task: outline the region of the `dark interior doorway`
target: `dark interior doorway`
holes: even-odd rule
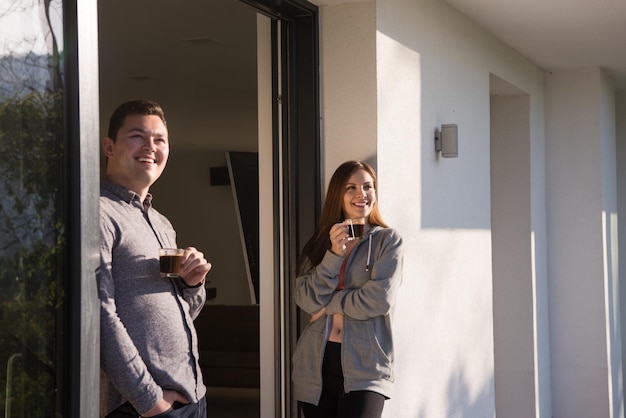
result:
[[[146,98],[158,101],[165,110],[169,128],[171,152],[166,171],[152,188],[154,206],[169,218],[176,230],[179,246],[196,246],[214,266],[207,279],[207,306],[195,323],[199,337],[200,361],[208,390],[207,399],[209,417],[259,417],[259,356],[258,273],[254,275],[253,249],[258,247],[258,235],[249,221],[251,215],[243,223],[240,214],[258,213],[258,208],[239,205],[234,188],[241,185],[237,168],[227,183],[213,182],[212,175],[229,166],[233,155],[254,155],[257,151],[257,10],[237,0],[192,1],[140,0],[129,2],[122,0],[99,1],[99,41],[101,132],[106,132],[107,118],[116,106],[129,99]],[[239,200],[251,196],[245,192]]]
[[[317,7],[303,0],[212,0],[208,2],[152,0],[109,0],[99,2],[99,43],[101,132],[106,132],[106,118],[117,105],[125,100],[143,97],[158,101],[166,110],[172,150],[166,171],[152,189],[155,207],[169,217],[177,230],[179,245],[195,245],[215,261],[207,285],[215,294],[207,313],[214,307],[238,307],[263,306],[263,294],[252,292],[258,299],[250,298],[250,282],[246,280],[246,263],[251,261],[242,249],[240,234],[227,228],[237,228],[238,221],[231,187],[211,183],[211,174],[228,165],[227,152],[257,153],[258,81],[256,71],[257,34],[256,21],[258,13],[270,18],[273,70],[272,88],[273,128],[273,196],[263,196],[274,201],[276,225],[282,225],[271,237],[261,237],[260,245],[285,246],[275,252],[274,277],[258,278],[274,282],[273,292],[278,295],[267,309],[273,313],[270,318],[261,314],[256,330],[273,334],[271,346],[259,347],[275,359],[271,380],[261,378],[259,386],[272,387],[275,416],[287,417],[298,416],[290,395],[290,358],[297,336],[297,313],[290,298],[290,281],[299,249],[314,227],[320,207],[318,41]],[[219,417],[220,410],[227,416],[259,416],[259,396],[262,388],[219,386],[211,382],[212,398],[208,398],[210,416]],[[194,194],[194,205],[183,205],[178,199],[187,193]]]

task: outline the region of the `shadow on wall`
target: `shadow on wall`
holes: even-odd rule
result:
[[[445,417],[485,417],[485,399],[494,399],[494,395],[491,390],[494,386],[494,380],[492,376],[488,383],[484,385],[481,393],[470,393],[470,389],[466,383],[466,379],[463,370],[457,370],[456,374],[450,376],[448,387],[449,401],[447,411]]]
[[[446,407],[441,417],[452,418],[488,418],[492,415],[487,415],[485,409],[485,399],[495,399],[492,390],[494,384],[493,375],[487,384],[483,385],[482,391],[476,392],[470,388],[463,370],[459,369],[456,373],[451,375],[448,382],[447,392]],[[433,413],[425,410],[428,408],[421,408],[415,418],[433,418]],[[493,416],[496,415],[494,410]]]

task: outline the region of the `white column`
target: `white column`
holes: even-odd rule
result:
[[[616,239],[616,210],[614,108],[612,89],[600,69],[581,69],[553,72],[546,76],[546,149],[548,244],[548,269],[550,284],[550,316],[553,417],[560,418],[612,417],[620,415],[622,402],[621,345],[619,338],[619,308],[614,301],[617,296]]]
[[[619,261],[626,260],[626,92],[617,92],[616,97],[616,151],[617,161],[616,168],[617,174],[618,218],[623,219],[619,224],[618,232],[619,236],[618,241],[622,243],[619,249]],[[626,285],[622,283],[620,289],[621,311],[621,335],[622,346],[626,345],[626,332],[622,329],[626,324]],[[623,281],[626,274],[626,268],[623,267],[619,272],[620,282],[624,282]],[[626,352],[622,349],[622,365],[626,362]],[[626,396],[626,388],[622,394],[622,398]]]

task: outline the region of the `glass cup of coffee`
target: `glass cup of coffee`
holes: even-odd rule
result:
[[[160,273],[161,277],[178,277],[184,253],[184,249],[174,248],[159,248],[160,269]]]
[[[365,218],[353,218],[351,219],[346,219],[346,224],[348,228],[349,240],[361,239],[364,238],[365,232]]]

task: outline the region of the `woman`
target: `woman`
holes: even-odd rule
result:
[[[401,280],[402,260],[402,240],[399,234],[384,223],[378,209],[376,176],[372,167],[365,162],[349,161],[338,167],[331,179],[318,228],[313,236],[306,244],[298,260],[295,299],[297,305],[312,317],[300,338],[293,357],[293,373],[294,393],[306,418],[350,417],[371,418],[381,416],[385,400],[389,398],[393,379],[393,345],[391,325],[392,311]],[[345,219],[365,217],[365,238],[351,240]]]

